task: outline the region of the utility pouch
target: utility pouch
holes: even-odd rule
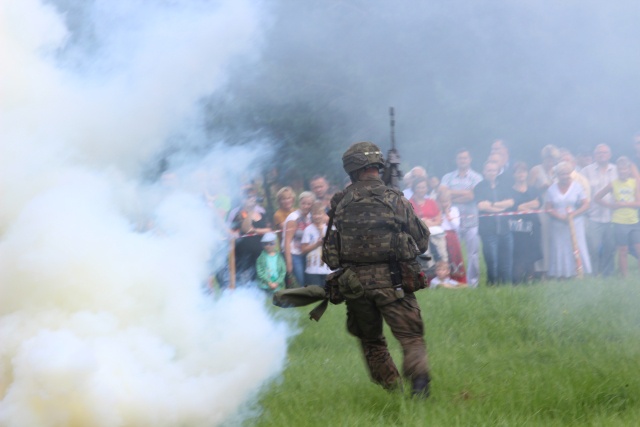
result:
[[[389,264],[390,276],[395,295],[397,299],[402,299],[405,295],[403,287],[402,278],[402,272],[399,264],[396,258],[396,254],[392,252],[390,255],[390,260]]]
[[[402,275],[402,286],[405,292],[414,292],[428,287],[426,277],[423,271],[421,270],[420,265],[417,261],[407,261],[405,262],[400,262],[399,264]]]
[[[400,261],[407,261],[414,260],[417,256],[421,254],[417,244],[414,239],[411,235],[405,232],[400,232],[395,235],[396,241],[396,258]]]
[[[338,280],[345,271],[344,269],[338,269],[327,276],[325,280],[325,290],[329,300],[333,304],[339,304],[344,302],[345,298],[342,294],[340,290],[340,285]]]
[[[356,273],[347,267],[338,279],[339,290],[343,297],[347,299],[356,299],[362,297],[364,294],[364,288],[362,284],[358,278]]]
[[[322,261],[330,268],[334,270],[340,268],[340,249],[339,234],[337,230],[330,224],[327,229],[323,242],[322,249]]]

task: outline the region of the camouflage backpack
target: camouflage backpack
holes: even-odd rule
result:
[[[400,192],[389,188],[381,184],[372,186],[370,181],[354,183],[332,201],[332,209],[330,213],[330,222],[323,247],[323,261],[332,269],[338,268],[341,263],[365,263],[388,262],[393,254],[398,261],[407,260],[413,260],[419,253],[416,243],[410,235],[403,231],[403,218],[399,218],[396,214],[396,207],[399,200],[402,196]],[[331,226],[335,223],[335,229]]]

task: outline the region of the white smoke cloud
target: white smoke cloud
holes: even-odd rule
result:
[[[202,202],[202,184],[229,195],[238,175],[247,171],[256,151],[216,149],[199,162],[181,163],[180,185],[171,191],[135,182],[147,161],[194,115],[198,99],[224,85],[226,68],[237,55],[252,55],[260,34],[260,10],[249,0],[210,2],[95,1],[84,4],[82,27],[68,29],[59,8],[34,0],[0,0],[0,193],[3,198],[0,221],[0,426],[217,425],[232,415],[268,381],[283,369],[289,329],[270,317],[261,295],[240,291],[215,299],[203,295],[201,287],[209,273],[207,263],[215,246],[225,247],[220,218]],[[151,231],[138,232],[140,224],[154,224]]]

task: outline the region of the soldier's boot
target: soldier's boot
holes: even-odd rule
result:
[[[420,375],[413,378],[412,383],[412,396],[418,398],[425,399],[429,397],[430,393],[430,378],[428,374]]]
[[[397,378],[396,380],[391,383],[387,384],[381,384],[382,386],[386,391],[391,393],[398,392],[401,394],[405,393],[404,392],[404,387],[403,383],[402,378]]]
[[[372,380],[387,390],[402,390],[402,378],[399,373],[395,364],[390,355],[383,338],[382,343],[362,342],[365,358]]]

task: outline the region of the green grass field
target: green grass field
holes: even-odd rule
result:
[[[455,290],[423,290],[417,294],[423,311],[432,377],[432,397],[425,401],[412,399],[408,393],[389,393],[370,382],[356,340],[345,331],[345,305],[331,306],[319,323],[308,320],[307,313],[313,306],[297,309],[274,309],[275,315],[293,318],[291,322],[299,326],[300,332],[290,343],[288,364],[283,376],[271,384],[260,396],[261,413],[244,424],[260,426],[636,426],[640,424],[640,281],[612,279],[608,281],[588,279],[583,281],[555,282],[515,287],[501,287]],[[395,361],[402,363],[397,343],[387,329],[387,335]]]

